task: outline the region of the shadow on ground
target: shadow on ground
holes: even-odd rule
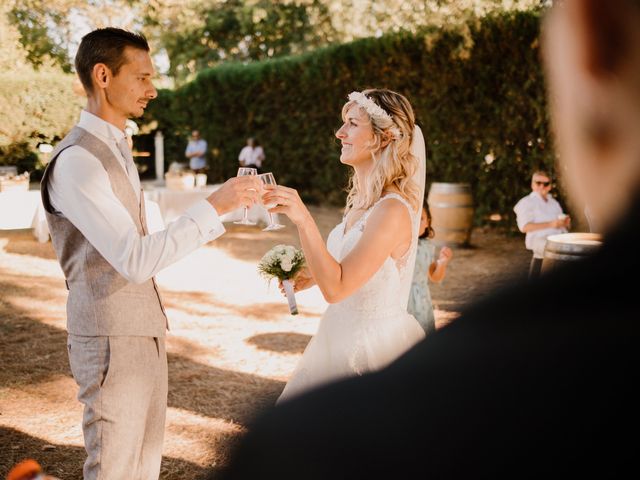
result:
[[[247,339],[247,343],[255,346],[259,349],[282,353],[297,354],[301,354],[304,350],[312,337],[308,335],[290,332],[279,332],[275,333],[268,333],[255,335]]]
[[[11,467],[22,460],[29,458],[36,460],[47,474],[57,477],[61,480],[82,480],[82,468],[86,455],[83,447],[54,444],[49,443],[42,439],[28,435],[15,429],[0,426],[0,445],[2,445],[2,455],[0,455],[0,478],[4,479]],[[203,475],[207,469],[187,461],[164,456],[162,462],[160,478],[166,478],[170,473],[173,478],[192,478]]]
[[[197,414],[244,424],[260,408],[273,404],[285,383],[249,374],[217,368],[196,362],[183,355],[169,354],[169,406],[192,411]],[[11,387],[32,386],[43,383],[61,374],[71,377],[66,348],[67,333],[63,329],[43,323],[29,314],[28,310],[17,307],[4,299],[0,299],[0,366],[0,387]],[[45,295],[44,290],[48,285],[48,281],[38,280],[36,291],[17,285],[17,279],[0,282],[0,291],[7,292],[9,287],[12,298],[28,295],[37,298]],[[181,350],[188,350],[189,340],[181,339]],[[194,344],[195,349],[203,347]]]
[[[56,254],[50,241],[41,243],[36,241],[31,230],[22,229],[24,230],[8,230],[2,231],[2,237],[8,240],[4,248],[7,253],[14,254],[34,256],[44,259],[52,260],[56,260]]]
[[[215,295],[209,293],[193,291],[175,291],[161,290],[163,302],[166,308],[179,310],[190,315],[204,317],[211,317],[219,313],[223,315],[232,315],[248,319],[271,322],[290,315],[287,303],[283,302],[254,303],[246,305],[240,305],[226,302],[221,300]],[[305,312],[305,317],[320,317],[319,313]]]

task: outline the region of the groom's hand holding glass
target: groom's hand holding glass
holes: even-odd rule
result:
[[[219,215],[223,215],[239,208],[244,207],[249,208],[259,201],[259,195],[262,189],[261,181],[254,175],[249,176],[242,176],[230,178],[219,188],[206,198],[215,209]]]

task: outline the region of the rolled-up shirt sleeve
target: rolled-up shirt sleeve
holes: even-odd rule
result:
[[[222,235],[225,230],[214,207],[204,199],[192,206],[179,218],[167,225],[166,229],[146,236],[141,236],[129,212],[114,194],[108,175],[98,159],[80,146],[72,146],[61,153],[49,182],[49,189],[52,206],[71,222],[112,266],[130,282],[141,283],[151,278],[158,272],[204,244]]]

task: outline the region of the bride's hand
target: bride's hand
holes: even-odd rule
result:
[[[263,204],[267,205],[276,203],[276,207],[269,209],[270,213],[282,213],[288,216],[291,221],[298,227],[310,220],[313,221],[310,213],[305,205],[300,198],[297,190],[279,185],[274,187],[269,186],[265,186],[263,197]]]
[[[307,267],[303,267],[303,268],[299,270],[291,281],[295,292],[301,291],[309,288],[315,285],[315,281]],[[279,283],[279,288],[283,295],[285,294],[283,286],[281,280]]]

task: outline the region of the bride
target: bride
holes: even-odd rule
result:
[[[343,221],[329,234],[326,247],[316,224],[295,190],[282,185],[269,189],[264,198],[264,203],[278,203],[270,212],[286,214],[297,227],[307,266],[294,279],[294,290],[299,291],[317,284],[329,305],[322,319],[317,332],[310,342],[278,401],[279,402],[327,382],[381,368],[399,356],[424,337],[424,331],[414,317],[406,312],[414,265],[425,179],[425,148],[422,133],[415,123],[413,109],[404,96],[386,89],[371,89],[360,92],[352,92],[342,110],[343,124],[336,134],[342,145],[340,161],[353,168]]]

